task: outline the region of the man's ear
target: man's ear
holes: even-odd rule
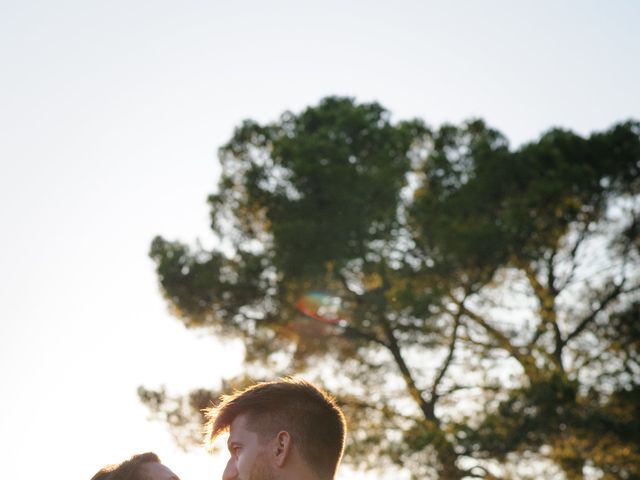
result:
[[[286,431],[281,431],[274,437],[274,442],[273,459],[277,467],[283,467],[291,451],[292,446],[290,434]]]

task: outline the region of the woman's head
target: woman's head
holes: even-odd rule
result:
[[[101,469],[93,476],[91,480],[180,480],[167,466],[161,464],[160,460],[156,454],[151,452],[141,454],[135,455],[129,459],[119,464],[109,465]]]

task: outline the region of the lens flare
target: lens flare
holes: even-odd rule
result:
[[[303,295],[296,303],[296,308],[304,315],[316,320],[329,324],[338,324],[340,320],[341,302],[340,298],[318,291],[314,291]]]

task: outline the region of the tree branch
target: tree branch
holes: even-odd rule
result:
[[[420,423],[420,419],[414,416],[403,414],[394,410],[393,411],[388,408],[381,408],[377,406],[358,399],[354,397],[343,397],[337,396],[338,401],[343,404],[358,408],[359,409],[370,410],[374,410],[383,414],[389,416],[395,417],[399,419],[411,421],[416,423]]]
[[[562,283],[562,284],[557,287],[557,293],[562,292],[572,281],[575,275],[577,269],[578,263],[575,261],[577,254],[578,249],[585,239],[587,235],[589,227],[592,223],[587,221],[582,228],[578,237],[574,245],[569,254],[569,258],[571,259],[571,268],[567,276]]]
[[[452,394],[462,390],[471,390],[476,389],[476,390],[497,392],[501,391],[502,387],[501,386],[479,385],[458,385],[451,388],[446,391],[440,393],[439,396],[441,398]]]
[[[584,359],[581,363],[571,369],[571,373],[575,373],[579,372],[590,365],[593,362],[599,359],[606,352],[611,348],[611,341],[602,348],[596,353],[590,356],[584,355],[583,359]],[[576,359],[578,360],[581,358],[579,357]]]
[[[387,340],[387,346],[395,361],[407,386],[409,393],[425,416],[425,419],[438,423],[433,408],[423,397],[421,392],[418,388],[414,379],[403,357],[398,343],[391,326],[387,319],[382,316],[381,321]]]
[[[391,348],[389,344],[383,340],[372,334],[349,325],[337,325],[342,331],[344,336],[349,336],[367,340],[389,349]]]
[[[609,303],[610,303],[618,297],[622,291],[622,288],[624,284],[624,280],[616,285],[612,291],[601,301],[599,306],[582,320],[577,326],[563,341],[563,347],[570,341],[581,333],[589,324],[595,320],[596,316],[606,308]]]
[[[555,302],[558,292],[555,286],[556,276],[555,278],[554,261],[557,253],[554,249],[546,261],[547,273],[547,286],[543,285],[538,278],[537,273],[528,263],[520,261],[516,261],[516,265],[523,270],[539,303],[539,310],[540,322],[527,346],[531,351],[546,330],[547,326],[551,327],[553,331],[555,345],[553,353],[548,356],[551,360],[560,370],[564,370],[562,359],[563,338],[557,320],[557,314],[555,308]]]
[[[534,359],[529,354],[523,353],[521,349],[513,345],[507,336],[492,326],[480,315],[470,310],[465,306],[461,305],[453,298],[454,303],[457,303],[462,313],[468,317],[483,328],[496,343],[498,347],[506,351],[518,361],[529,377],[535,376],[537,370]]]
[[[456,343],[458,334],[457,334],[461,319],[462,313],[462,309],[459,309],[457,314],[454,317],[454,323],[448,354],[432,385],[430,398],[429,402],[435,407],[435,404],[439,396],[437,392],[438,387],[443,378],[444,377],[453,358]],[[460,303],[464,304],[464,300]]]

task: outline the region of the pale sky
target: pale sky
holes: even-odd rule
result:
[[[152,262],[147,257],[150,241],[158,233],[170,239],[211,243],[206,196],[213,191],[219,170],[215,152],[244,117],[269,122],[287,109],[298,111],[327,95],[347,95],[387,106],[396,120],[420,117],[433,126],[480,116],[507,135],[514,146],[536,138],[546,129],[557,125],[585,134],[640,115],[640,3],[633,1],[353,1],[78,1],[0,1],[0,267],[0,387],[0,447],[3,477],[15,479],[54,478],[89,479],[101,466],[152,449],[185,480],[217,479],[222,473],[221,460],[201,453],[182,454],[175,448],[164,425],[146,421],[147,412],[137,399],[136,387],[165,385],[176,394],[198,386],[217,385],[221,376],[231,376],[241,369],[242,347],[186,331],[169,313],[159,292]],[[360,478],[343,469],[340,479]]]

